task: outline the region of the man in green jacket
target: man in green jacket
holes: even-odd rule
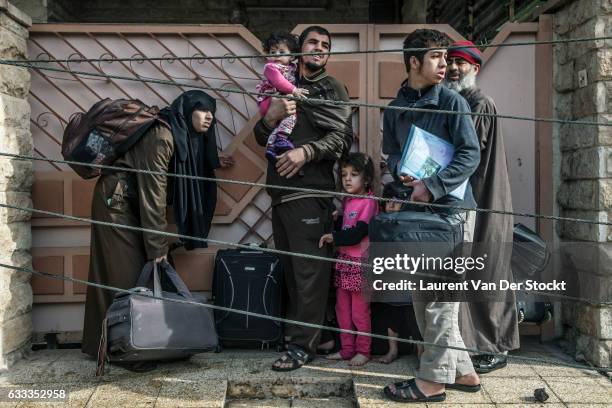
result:
[[[353,138],[350,107],[301,101],[273,98],[267,113],[255,126],[254,133],[258,144],[265,146],[269,135],[280,120],[289,115],[297,113],[297,121],[290,138],[295,148],[277,157],[277,161],[268,163],[266,184],[315,189],[332,192],[335,188],[334,163],[348,153]],[[331,257],[331,250],[328,246],[318,247],[319,238],[332,230],[333,196],[327,193],[307,193],[282,189],[268,188],[268,192],[272,199],[272,222],[275,247],[281,250],[326,257]],[[330,282],[331,263],[295,256],[282,256],[281,261],[284,269],[288,295],[286,318],[306,323],[323,324]],[[329,54],[319,55],[304,55],[299,58],[299,75],[296,86],[309,90],[308,98],[338,101],[349,101],[348,93],[345,86],[327,73],[325,69]],[[284,336],[289,339],[288,350],[271,366],[274,371],[289,371],[297,369],[314,359],[321,332],[317,329],[296,325],[287,325]],[[331,50],[331,39],[328,31],[318,26],[312,26],[305,29],[299,37],[301,53],[325,53]]]

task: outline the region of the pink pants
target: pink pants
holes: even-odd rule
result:
[[[363,298],[362,293],[338,288],[336,290],[336,315],[340,329],[353,330],[370,333],[371,331],[370,308],[369,301]],[[367,336],[356,336],[352,334],[344,333],[340,333],[341,347],[340,355],[344,359],[350,359],[358,353],[370,358],[371,337]]]

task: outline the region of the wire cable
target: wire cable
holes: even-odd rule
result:
[[[193,236],[122,224],[80,217],[49,211],[0,203],[0,207],[9,208],[15,210],[48,215],[91,224],[123,229],[164,236],[173,238],[186,239],[214,244],[222,246],[227,246],[250,250],[253,251],[253,246],[233,242]],[[336,263],[340,263],[368,269],[372,269],[373,265],[369,263],[346,260],[290,251],[286,251],[273,248],[266,248],[258,247],[257,251],[272,253],[279,255],[292,256],[321,261]],[[545,296],[583,302],[593,305],[612,305],[612,302],[608,302],[594,301],[589,299],[535,290],[528,291],[523,289],[517,289],[522,292],[545,295]],[[388,269],[389,272],[395,272],[444,280],[454,281],[453,277],[443,277],[437,274],[432,274],[421,272],[410,272],[394,269]]]
[[[553,118],[547,118],[529,117],[514,115],[498,114],[479,112],[464,112],[449,110],[410,107],[385,105],[357,102],[309,98],[298,98],[291,95],[274,95],[253,91],[249,91],[231,88],[223,88],[191,84],[180,83],[163,79],[156,80],[80,71],[58,68],[38,66],[38,65],[16,62],[0,61],[0,65],[5,65],[57,72],[69,73],[73,75],[79,75],[112,79],[150,83],[180,87],[239,94],[246,94],[254,96],[274,97],[278,98],[304,102],[317,105],[342,106],[372,108],[384,110],[393,110],[426,113],[432,113],[456,115],[464,115],[507,119],[536,122],[541,122],[573,125],[596,126],[612,126],[611,122],[586,121],[574,120],[576,121]]]
[[[348,198],[360,198],[371,199],[380,202],[391,202],[403,204],[408,204],[423,207],[485,213],[551,220],[556,221],[575,222],[596,225],[612,225],[612,222],[550,215],[503,211],[494,209],[472,208],[445,204],[427,203],[395,198],[389,198],[366,195],[354,194],[343,192],[297,187],[276,185],[238,180],[177,174],[175,173],[155,171],[89,163],[39,157],[0,152],[0,156],[8,157],[19,160],[32,160],[63,164],[97,168],[115,171],[122,171],[180,178],[185,178],[195,180],[234,184],[255,187],[275,189],[333,196]]]
[[[393,340],[404,343],[463,351],[471,353],[506,357],[510,359],[532,363],[536,363],[545,364],[605,373],[612,371],[612,367],[595,367],[554,360],[533,357],[519,356],[511,354],[496,353],[492,352],[484,352],[476,349],[466,348],[448,345],[441,345],[435,343],[376,334],[338,328],[311,323],[303,322],[237,309],[230,308],[206,303],[202,303],[187,299],[166,298],[162,296],[140,292],[135,292],[128,290],[61,275],[57,275],[49,273],[21,267],[0,263],[0,267],[33,274],[39,276],[81,284],[115,292],[131,295],[135,295],[158,300],[192,305],[205,308],[239,314],[257,318],[275,321],[282,323],[294,325],[298,325],[306,327],[374,338],[385,340]]]
[[[4,60],[8,62],[17,62],[21,61],[34,62],[58,62],[69,63],[92,62],[117,62],[140,61],[165,61],[198,60],[235,59],[268,58],[269,57],[278,57],[278,54],[272,54],[260,53],[258,54],[250,54],[240,55],[228,54],[221,56],[203,56],[203,55],[184,57],[135,57],[113,58],[76,58],[54,59],[39,60],[35,59],[13,60]],[[338,51],[330,51],[302,53],[286,53],[281,55],[295,57],[315,55],[346,55],[365,54],[388,53],[417,52],[424,52],[443,49],[446,50],[456,50],[460,49],[473,48],[471,45],[456,45],[458,46],[436,47],[423,47],[399,48],[372,50]],[[503,43],[475,44],[476,48],[508,47],[515,46],[549,45],[575,43],[579,42],[600,41],[612,39],[612,36],[602,36],[600,37],[587,37],[572,39],[565,39]]]

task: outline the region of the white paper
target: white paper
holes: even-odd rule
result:
[[[416,126],[412,125],[404,151],[398,169],[399,174],[405,174],[420,180],[424,178],[430,177],[446,167],[451,162],[454,155],[454,146],[442,139]],[[463,200],[469,179],[466,179],[463,183],[449,194],[459,199]]]

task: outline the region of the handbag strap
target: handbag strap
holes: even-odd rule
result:
[[[145,263],[145,264],[142,270],[136,283],[137,288],[138,287],[148,287],[149,282],[151,278],[151,275],[153,271],[153,261],[152,261]]]
[[[180,241],[170,243],[167,255],[167,260],[170,265],[174,268],[175,266],[174,258],[173,256],[173,252],[177,249],[184,247],[184,242]]]
[[[160,261],[162,262],[156,263],[152,261],[146,263],[137,281],[136,286],[148,287],[152,277],[153,279],[153,292],[156,297],[161,297],[162,295],[161,275],[164,274],[169,280],[178,294],[187,299],[192,299],[193,297],[189,290],[174,268],[165,260]]]
[[[106,317],[102,322],[101,333],[97,357],[96,373],[96,377],[105,375],[105,365],[108,359],[107,350],[108,352],[108,322]]]
[[[186,285],[180,277],[174,268],[166,261],[162,260],[160,264],[162,271],[169,279],[175,288],[177,293],[187,299],[192,299],[193,297]]]
[[[149,283],[153,278],[153,292],[155,297],[161,297],[162,294],[162,290],[159,272],[157,263],[150,261],[145,264],[137,281],[136,286],[139,287],[149,287]]]
[[[153,261],[153,292],[155,297],[161,297],[162,295],[162,290],[159,271],[158,267],[158,263],[157,263]]]

